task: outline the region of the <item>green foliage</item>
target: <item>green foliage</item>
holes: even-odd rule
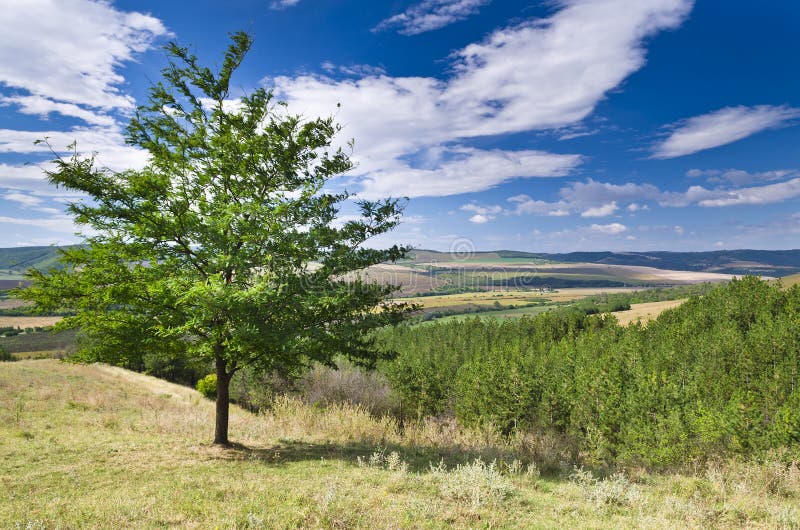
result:
[[[472,359],[464,364],[457,372],[454,391],[456,417],[464,424],[468,426],[487,424],[494,426],[502,433],[507,434],[520,427],[522,422],[530,418],[536,399],[536,378],[531,372],[530,363],[517,351],[509,351],[505,349],[493,349],[486,354]]]
[[[15,360],[14,356],[1,344],[0,345],[0,362],[4,362],[13,361]]]
[[[217,374],[208,374],[197,382],[196,388],[201,394],[207,398],[211,399],[215,399],[217,395]]]
[[[413,393],[426,385],[438,390],[417,406],[422,414],[452,412],[466,424],[492,422],[505,433],[524,426],[543,431],[556,431],[577,441],[584,458],[594,464],[637,463],[660,466],[724,455],[755,455],[796,445],[800,438],[800,356],[800,285],[782,291],[778,285],[748,277],[715,287],[658,317],[647,325],[616,326],[614,319],[560,311],[508,322],[475,319],[414,327],[404,326],[382,332],[381,342],[399,352],[397,359],[383,368],[403,400],[414,400]],[[407,376],[417,366],[413,380]]]
[[[351,198],[349,193],[328,193],[324,184],[354,167],[346,152],[332,145],[339,128],[330,117],[308,120],[290,114],[261,87],[235,101],[228,100],[231,79],[253,42],[245,33],[235,33],[218,72],[205,68],[187,49],[171,43],[167,48],[172,62],[163,71],[163,80],[151,88],[148,103],[138,108],[127,129],[127,142],[149,153],[149,162],[143,169],[114,172],[96,165],[93,158],[81,156],[73,145],[71,157],[54,159],[55,170],[48,172],[50,183],[91,199],[72,203],[67,210],[94,235],[86,237],[84,245],[62,250],[62,270],[30,271],[32,285],[18,294],[37,303],[40,310],[64,310],[76,313],[60,321],[58,329],[81,328],[78,359],[141,367],[147,354],[200,360],[215,364],[219,383],[226,388],[233,374],[246,365],[266,371],[290,372],[315,361],[329,364],[340,353],[361,364],[373,364],[378,356],[364,333],[374,328],[401,320],[413,306],[382,303],[396,288],[347,275],[369,266],[402,258],[408,249],[396,246],[386,250],[367,249],[364,242],[397,226],[403,206],[396,198],[379,201],[356,200],[360,219],[338,223],[340,203]],[[227,431],[218,440],[227,442]]]

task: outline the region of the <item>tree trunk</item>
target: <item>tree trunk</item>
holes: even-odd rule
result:
[[[229,388],[230,381],[232,374],[228,373],[225,360],[219,356],[216,357],[216,373],[217,379],[216,386],[217,390],[216,405],[216,418],[214,444],[229,445],[228,434],[229,406],[230,401]]]

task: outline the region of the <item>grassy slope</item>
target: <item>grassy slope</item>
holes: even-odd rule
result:
[[[800,284],[800,273],[781,278],[782,285],[787,288],[795,285]]]
[[[448,425],[409,427],[400,435],[391,420],[376,420],[356,410],[344,408],[321,410],[282,400],[271,413],[257,417],[234,408],[231,427],[234,438],[242,444],[228,450],[210,446],[213,406],[194,391],[144,376],[104,366],[77,366],[51,361],[23,361],[0,366],[0,528],[138,528],[149,527],[246,528],[537,528],[580,527],[584,528],[787,527],[798,521],[800,478],[775,466],[712,466],[695,476],[634,474],[637,480],[571,481],[560,478],[538,478],[521,473],[492,476],[487,473],[431,473],[427,463],[442,458],[451,463],[482,453],[488,458],[533,445],[543,459],[548,448],[522,440],[504,446],[496,437],[466,433]],[[409,467],[391,470],[385,466],[358,466],[357,457],[381,449],[396,450]]]

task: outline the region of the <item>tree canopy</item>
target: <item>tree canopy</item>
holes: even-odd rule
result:
[[[215,443],[228,443],[228,384],[233,374],[244,366],[291,372],[314,361],[330,364],[335,355],[344,355],[359,363],[373,363],[378,356],[365,331],[399,321],[412,307],[386,301],[396,287],[367,281],[356,271],[404,256],[408,248],[399,246],[377,251],[364,245],[369,239],[398,225],[403,207],[402,200],[365,201],[344,192],[332,192],[325,184],[354,167],[347,152],[334,146],[333,137],[341,130],[332,118],[307,119],[293,115],[263,87],[232,100],[231,79],[253,43],[246,33],[235,33],[218,71],[200,65],[198,57],[174,43],[167,46],[170,63],[163,71],[163,79],[151,88],[147,104],[140,106],[127,127],[126,141],[150,153],[144,168],[116,172],[99,166],[93,157],[82,156],[73,145],[69,157],[57,157],[48,176],[51,184],[86,195],[67,209],[86,230],[85,244],[63,251],[63,270],[30,271],[31,286],[21,293],[44,310],[67,309],[76,312],[59,323],[60,328],[80,328],[79,359],[124,364],[134,362],[146,353],[167,356],[188,356],[214,362],[218,381]],[[339,220],[341,204],[349,199],[359,208],[360,216],[345,222]]]

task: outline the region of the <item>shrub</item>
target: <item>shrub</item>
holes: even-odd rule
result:
[[[341,361],[336,369],[321,365],[316,365],[300,379],[297,386],[302,399],[307,403],[320,405],[343,404],[358,405],[377,416],[389,414],[396,415],[399,410],[399,399],[389,386],[387,379],[384,375],[374,371],[370,371]]]
[[[0,344],[0,362],[5,362],[12,361],[16,360],[14,356],[3,346],[5,345]]]
[[[496,349],[463,365],[458,371],[455,386],[455,410],[457,419],[467,426],[475,426],[483,424],[491,424],[504,434],[509,434],[515,429],[529,422],[536,399],[535,378],[530,367],[519,350],[506,350]]]
[[[209,374],[203,378],[198,381],[196,387],[199,392],[207,398],[212,399],[216,398],[217,388],[217,378],[216,374]]]
[[[458,466],[449,472],[443,462],[436,466],[431,465],[431,474],[439,484],[440,492],[443,498],[469,505],[471,509],[475,510],[485,505],[495,505],[512,496],[515,490],[510,481],[500,473],[495,462],[487,463],[480,459],[473,460],[473,462]]]

